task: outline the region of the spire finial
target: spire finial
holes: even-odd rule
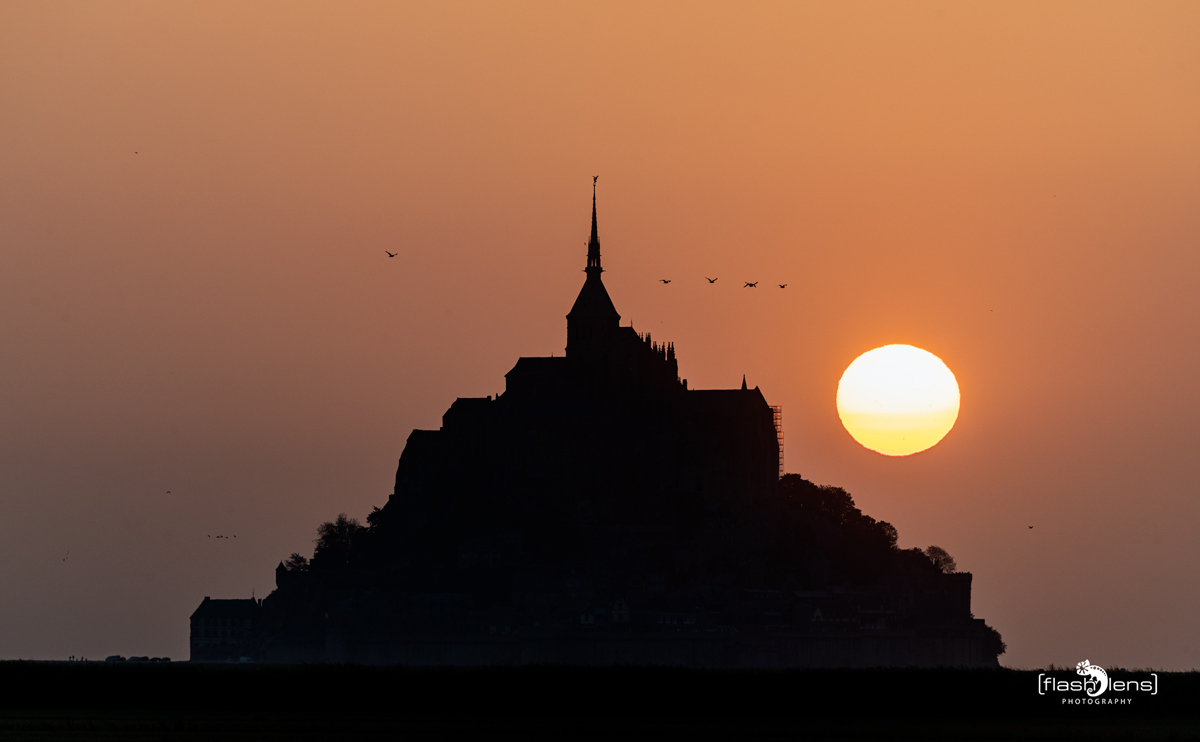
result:
[[[745,374],[743,377],[741,388],[742,391],[748,390]]]
[[[593,206],[592,215],[591,234],[588,245],[588,251],[586,272],[591,273],[598,273],[603,271],[600,260],[600,245],[598,237],[597,215],[596,208],[596,187],[598,180],[598,176],[593,176]]]

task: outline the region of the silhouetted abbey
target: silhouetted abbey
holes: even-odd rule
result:
[[[497,398],[459,398],[446,410],[440,430],[413,430],[399,460],[394,494],[361,525],[345,518],[323,525],[311,564],[297,554],[276,569],[278,589],[261,602],[250,640],[227,646],[228,655],[283,662],[312,661],[446,665],[546,663],[769,667],[789,666],[994,665],[1002,647],[998,634],[970,614],[970,573],[943,574],[920,550],[898,551],[895,529],[860,513],[846,492],[781,473],[778,415],[757,388],[693,391],[679,376],[674,348],[623,325],[603,282],[594,196],[585,283],[567,317],[566,356],[518,359]]]

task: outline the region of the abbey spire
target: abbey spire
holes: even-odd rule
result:
[[[611,343],[614,333],[618,330],[620,317],[602,282],[596,201],[596,184],[599,176],[593,176],[593,202],[591,232],[588,247],[585,282],[571,310],[567,316],[568,328],[567,355],[592,355],[605,352]]]
[[[591,227],[591,233],[588,245],[587,264],[585,271],[590,274],[604,272],[601,266],[600,253],[600,245],[598,237],[598,230],[596,204],[596,185],[598,180],[598,176],[593,176],[593,203]]]

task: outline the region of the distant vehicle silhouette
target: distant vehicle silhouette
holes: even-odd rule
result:
[[[714,283],[719,279],[717,278],[709,278],[705,277],[705,278],[710,284]]]
[[[389,251],[385,250],[385,252],[390,258],[392,257],[396,257],[398,253],[392,253]]]
[[[665,285],[665,284],[669,284],[672,281],[668,279],[660,279],[661,282]]]
[[[758,284],[758,282],[745,282],[744,287],[756,288]]]

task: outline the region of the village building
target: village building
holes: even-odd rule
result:
[[[197,662],[235,661],[246,655],[243,651],[254,630],[261,608],[261,601],[253,599],[213,599],[206,596],[190,617],[190,661]]]

